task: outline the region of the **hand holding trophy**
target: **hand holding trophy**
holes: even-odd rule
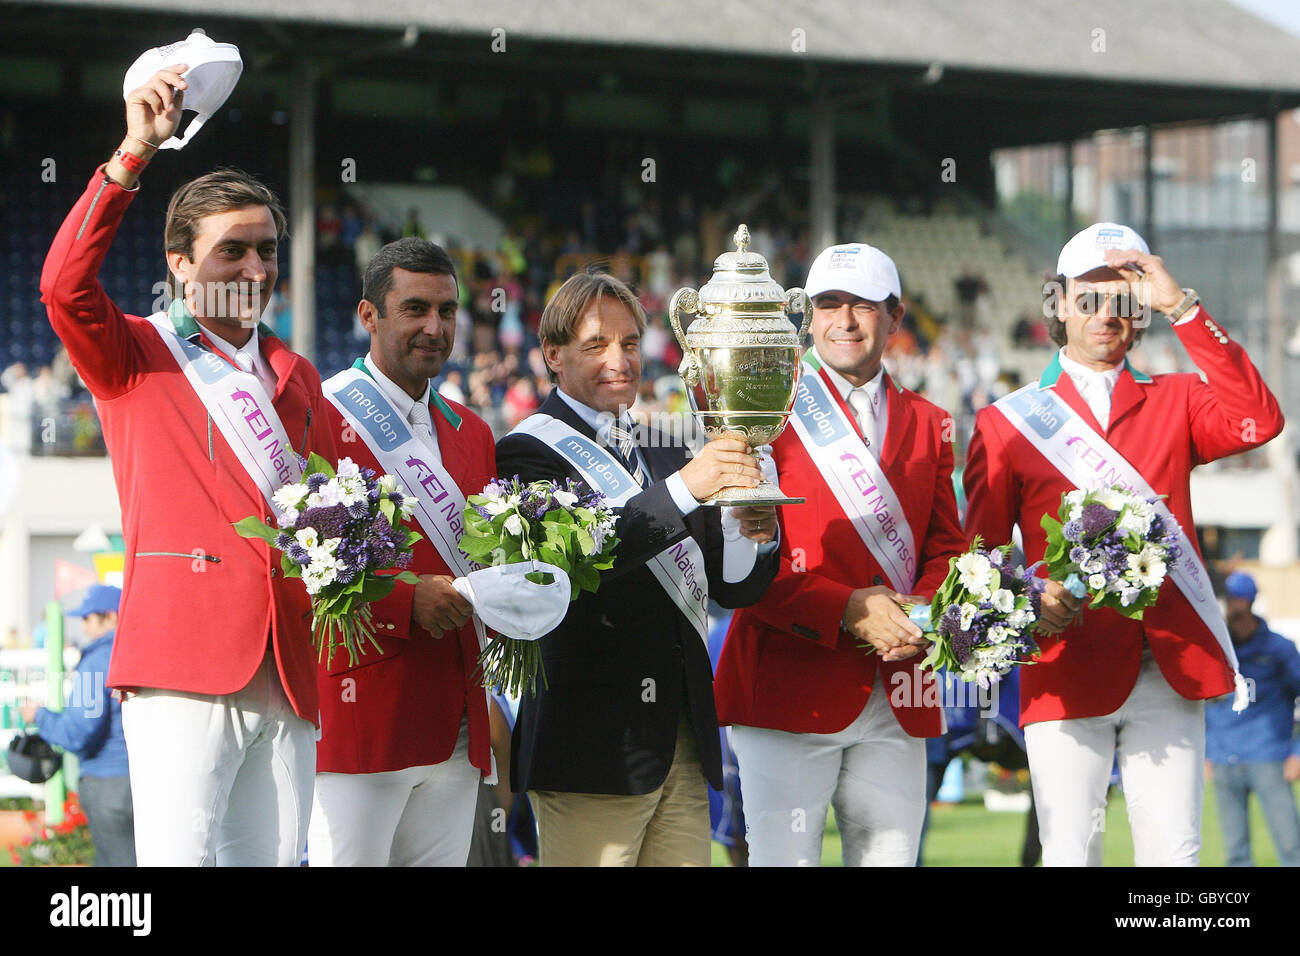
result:
[[[741,223],[733,239],[738,251],[721,254],[715,262],[713,278],[699,290],[680,288],[669,303],[669,318],[685,354],[679,370],[695,415],[710,439],[729,438],[743,441],[752,451],[770,443],[783,432],[792,410],[800,372],[802,346],[811,318],[811,304],[802,289],[783,290],[771,277],[765,257],[747,250],[750,238],[747,226]],[[772,480],[765,478],[753,487],[726,487],[701,503],[706,505],[744,507],[802,503],[806,499],[786,497]],[[682,316],[696,317],[683,332]],[[796,331],[792,316],[802,319]]]

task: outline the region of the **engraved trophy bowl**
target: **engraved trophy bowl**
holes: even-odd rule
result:
[[[808,296],[800,289],[783,290],[771,277],[765,257],[747,249],[751,236],[743,223],[732,238],[738,249],[718,256],[711,280],[698,290],[683,287],[674,294],[669,306],[670,322],[685,354],[679,371],[694,413],[709,438],[737,438],[755,450],[774,441],[784,431],[793,407],[799,376],[804,340],[812,314]],[[776,485],[765,478],[754,488],[724,488],[701,504],[715,506],[760,506],[803,503],[805,499],[785,496]],[[682,317],[694,317],[684,331]],[[802,323],[796,328],[792,316],[798,316]]]

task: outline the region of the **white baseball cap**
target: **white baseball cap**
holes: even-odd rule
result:
[[[1108,267],[1103,254],[1109,249],[1136,249],[1149,254],[1149,248],[1145,240],[1130,227],[1110,222],[1092,224],[1076,234],[1063,247],[1058,258],[1057,273],[1070,278],[1076,278],[1097,269]]]
[[[840,290],[873,302],[883,302],[891,295],[901,298],[901,286],[896,266],[892,259],[880,250],[864,243],[850,243],[827,247],[813,261],[803,289],[810,298],[827,291]]]
[[[123,86],[124,101],[133,90],[145,85],[156,72],[174,64],[183,63],[188,67],[183,76],[189,86],[184,92],[183,108],[197,113],[186,129],[184,138],[171,137],[160,145],[161,149],[182,149],[212,115],[221,108],[239,80],[243,66],[239,50],[234,44],[215,42],[197,29],[182,41],[151,49],[142,54],[127,71]]]
[[[563,569],[547,563],[535,561],[486,567],[453,580],[452,585],[471,605],[486,625],[504,636],[520,640],[534,641],[555,629],[567,614],[571,599],[571,585],[569,577]],[[539,584],[528,580],[524,575],[535,571],[549,573],[554,577],[551,584]]]

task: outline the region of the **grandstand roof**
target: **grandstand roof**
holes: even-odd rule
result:
[[[1300,39],[1224,0],[943,0],[625,0],[616,5],[608,0],[476,0],[469,2],[417,0],[224,0],[219,5],[179,0],[46,0],[70,6],[130,9],[168,14],[397,29],[412,26],[432,32],[489,36],[498,27],[514,38],[612,46],[669,49],[851,63],[945,68],[1117,83],[1227,88],[1264,92],[1300,92]],[[795,30],[802,30],[803,52],[796,52]]]

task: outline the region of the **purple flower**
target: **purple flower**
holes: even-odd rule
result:
[[[1068,557],[1070,561],[1075,564],[1081,564],[1088,556],[1088,550],[1080,546],[1076,546],[1070,549]]]
[[[473,510],[485,520],[490,521],[492,517],[485,507],[480,505],[472,505]]]
[[[975,640],[975,633],[970,630],[954,632],[951,640],[953,653],[963,667],[969,663]]]
[[[1083,539],[1090,542],[1113,523],[1117,517],[1118,513],[1097,502],[1092,502],[1084,507],[1080,521]]]
[[[369,513],[369,506],[367,501],[363,500],[359,500],[348,506],[347,507],[347,514],[354,520],[358,520],[366,517]]]
[[[310,508],[300,514],[297,525],[298,529],[309,527],[316,529],[320,539],[342,538],[350,520],[347,507],[338,505]]]
[[[1077,543],[1080,539],[1082,531],[1082,526],[1080,520],[1073,520],[1067,522],[1063,527],[1062,532],[1065,539],[1070,542]]]
[[[285,532],[282,532],[276,536],[274,547],[282,552],[287,550],[295,540],[293,536]]]
[[[328,476],[322,473],[315,473],[307,478],[306,483],[310,492],[318,492],[329,480]]]
[[[307,549],[295,540],[284,550],[289,559],[300,566],[305,566],[309,564],[309,555]]]
[[[991,565],[995,567],[1000,567],[1004,564],[1005,556],[1004,551],[1000,548],[994,548],[985,553]]]

